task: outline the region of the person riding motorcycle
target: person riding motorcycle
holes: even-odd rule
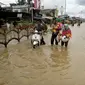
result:
[[[35,31],[36,29],[40,34],[42,38],[41,39],[40,45],[41,43],[41,45],[45,45],[46,44],[44,40],[43,35],[42,36],[43,29],[42,25],[40,21],[37,21],[37,23],[35,27]]]
[[[81,25],[81,21],[79,19],[78,21],[78,25],[76,26],[80,26]]]

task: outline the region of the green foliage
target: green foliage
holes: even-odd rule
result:
[[[33,23],[27,20],[20,20],[22,21],[18,21],[18,23],[22,23],[22,25],[26,25],[31,24]]]

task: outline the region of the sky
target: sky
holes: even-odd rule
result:
[[[72,16],[72,15],[75,16],[73,15],[83,17],[85,16],[85,0],[66,0],[66,4],[68,4],[66,6],[67,10],[66,10],[68,14]],[[55,8],[57,7],[60,11],[60,7],[63,6],[65,9],[65,0],[41,0],[42,2],[42,6],[44,3],[44,8],[48,8],[46,9],[52,8],[50,9]],[[0,2],[7,4],[15,2],[17,2],[17,0],[0,0]]]
[[[85,0],[66,0],[67,7],[66,5],[67,10],[66,10],[68,14],[72,16],[85,17]],[[65,0],[45,0],[44,1],[45,8],[53,8],[51,7],[56,8],[56,6],[57,6],[59,10],[62,5],[65,9]],[[49,4],[47,4],[48,1]],[[54,3],[52,2],[54,1]],[[50,3],[50,7],[49,5]]]

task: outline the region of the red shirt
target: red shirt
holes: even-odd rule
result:
[[[69,29],[67,30],[63,30],[62,32],[62,36],[70,35],[68,36],[71,37],[72,35],[71,30]]]

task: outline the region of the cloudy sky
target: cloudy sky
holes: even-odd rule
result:
[[[84,17],[85,15],[85,0],[66,0],[67,6],[67,12],[71,15],[80,16]],[[42,2],[43,5],[44,3],[44,7],[47,8],[54,8],[58,7],[59,10],[61,6],[65,7],[65,0],[41,0]],[[2,2],[6,4],[13,3],[11,2],[15,2],[18,0],[0,0],[0,2]]]
[[[80,16],[85,17],[85,0],[66,0],[67,6],[67,12],[71,15]],[[61,6],[64,6],[65,8],[65,0],[44,0],[45,9],[46,8],[53,8],[51,7],[55,8],[57,6],[59,10]],[[53,3],[53,1],[54,1],[54,2]],[[47,4],[48,3],[50,4]]]

